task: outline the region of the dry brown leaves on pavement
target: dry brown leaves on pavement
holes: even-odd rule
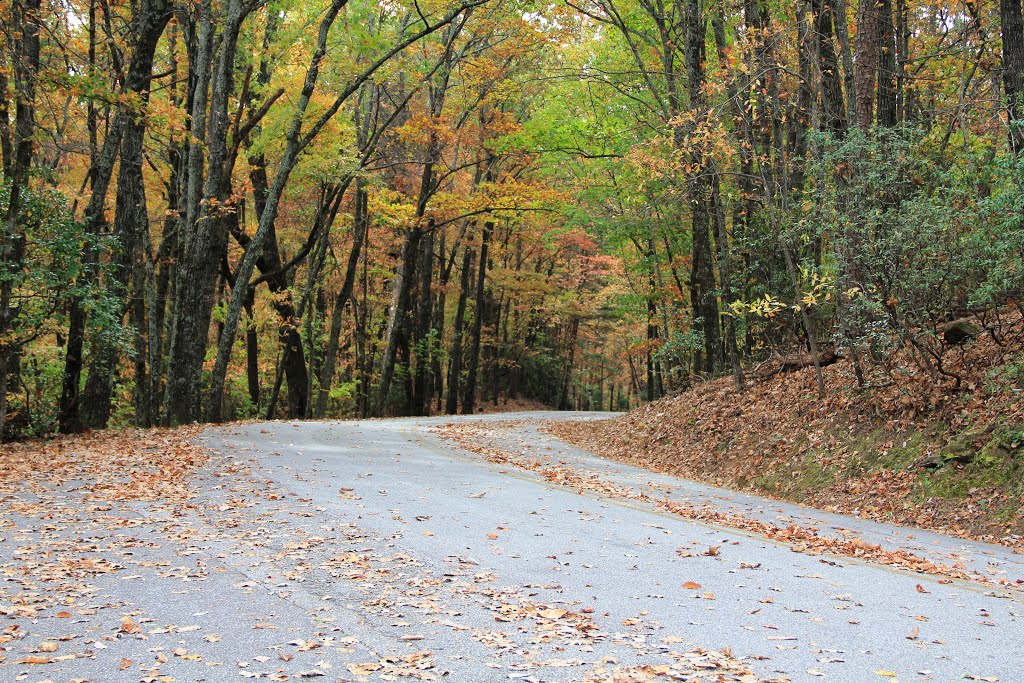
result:
[[[837,538],[820,535],[815,528],[792,524],[782,527],[738,514],[722,512],[709,506],[696,506],[667,499],[656,499],[647,494],[610,481],[599,473],[516,454],[504,448],[493,438],[500,430],[514,429],[518,425],[508,422],[452,423],[435,427],[435,433],[456,443],[460,448],[479,455],[490,462],[509,465],[534,472],[550,482],[580,491],[586,491],[614,498],[643,501],[681,517],[754,533],[789,545],[794,552],[823,553],[845,556],[946,578],[970,581],[988,585],[996,583],[1004,588],[1021,589],[1020,585],[1004,578],[995,583],[988,577],[957,564],[939,564],[904,549],[887,549],[859,538]]]

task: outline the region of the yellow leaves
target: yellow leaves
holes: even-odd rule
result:
[[[51,653],[56,652],[58,648],[58,643],[50,641],[41,643],[38,647],[38,652]]]

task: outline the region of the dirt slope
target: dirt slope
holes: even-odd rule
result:
[[[636,465],[733,488],[750,490],[823,508],[1024,547],[1024,323],[1017,315],[989,334],[947,353],[944,367],[963,378],[958,389],[952,380],[937,383],[907,358],[901,359],[891,381],[869,389],[858,389],[849,360],[824,368],[827,396],[818,399],[813,368],[777,374],[769,364],[739,393],[731,377],[700,384],[685,392],[648,404],[617,419],[587,424],[560,423],[552,426],[553,433],[589,450]]]

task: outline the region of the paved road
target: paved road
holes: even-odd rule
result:
[[[12,570],[0,576],[0,644],[7,648],[0,681],[119,681],[357,680],[544,681],[616,680],[610,672],[640,665],[673,667],[633,669],[634,680],[672,680],[654,674],[694,670],[725,657],[688,654],[695,648],[730,652],[762,680],[819,681],[1023,681],[1024,596],[835,557],[811,556],[760,537],[676,518],[644,504],[556,486],[530,471],[488,462],[441,439],[428,429],[448,419],[246,425],[209,430],[202,440],[220,453],[195,485],[200,494],[187,509],[137,503],[88,508],[67,491],[79,522],[59,528],[34,515],[0,531],[0,567],[16,568],[19,551],[41,540],[78,544],[127,568],[76,586],[76,611],[27,618],[10,604],[49,589]],[[503,437],[512,448],[663,492],[677,500],[695,499],[771,518],[813,519],[836,533],[851,533],[940,557],[956,557],[994,576],[1019,578],[1020,558],[1002,548],[908,531],[725,492],[606,463],[529,428]],[[56,653],[88,653],[44,665],[18,664],[42,642],[59,643]],[[551,414],[512,416],[530,423]]]

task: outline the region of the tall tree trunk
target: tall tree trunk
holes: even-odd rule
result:
[[[489,221],[484,223],[481,239],[476,287],[476,303],[471,335],[469,354],[467,365],[467,375],[461,410],[462,414],[468,415],[473,414],[475,407],[478,369],[479,365],[483,320],[486,311],[485,292],[489,242],[495,225]]]
[[[434,227],[430,224],[421,242],[418,271],[420,292],[417,304],[414,335],[415,341],[415,373],[413,382],[412,411],[414,415],[429,415],[433,388],[431,361],[433,354],[434,341],[431,336],[433,313]]]
[[[457,414],[459,405],[459,399],[462,383],[462,377],[463,343],[465,316],[470,285],[474,255],[472,247],[467,244],[464,249],[460,279],[460,288],[453,328],[453,339],[448,374],[447,398],[445,412],[449,414]]]
[[[15,110],[16,114],[14,139],[4,151],[4,171],[10,187],[7,210],[0,245],[0,266],[3,277],[0,283],[0,442],[7,417],[7,396],[11,374],[17,375],[20,364],[18,347],[8,342],[6,338],[16,323],[17,311],[14,301],[14,278],[21,269],[25,258],[25,240],[18,227],[18,220],[21,213],[21,193],[27,190],[34,149],[33,141],[36,130],[35,106],[37,78],[40,62],[40,27],[39,22],[40,0],[15,0],[12,7],[14,76],[15,84]],[[5,123],[8,115],[5,110],[3,116]],[[6,99],[6,89],[0,95]]]
[[[139,337],[144,337],[145,304],[140,297],[147,284],[138,280],[145,272],[137,266],[144,260],[143,247],[148,244],[149,224],[143,169],[144,142],[147,124],[146,112],[157,45],[171,16],[171,3],[160,0],[152,0],[142,5],[136,29],[138,37],[127,75],[129,91],[138,95],[141,110],[128,115],[123,128],[115,205],[114,233],[118,241],[116,254],[109,265],[107,276],[108,288],[119,301],[126,300],[130,285],[138,294],[125,302],[128,309],[142,307],[133,313]],[[81,401],[83,426],[92,429],[105,429],[110,418],[114,377],[121,355],[113,339],[101,334],[93,341],[91,362]],[[143,364],[146,356],[145,348],[137,348]],[[145,386],[145,376],[135,378],[138,386]]]
[[[881,34],[881,24],[879,14],[879,5],[881,0],[862,0],[858,9],[855,64],[856,82],[856,124],[865,130],[874,123],[874,107],[876,96],[876,83],[878,76]]]
[[[833,42],[833,16],[829,4],[835,0],[811,0],[811,5],[814,16],[814,30],[817,40],[818,59],[821,76],[821,85],[823,114],[822,121],[825,129],[837,134],[842,134],[846,129],[847,123],[840,70]]]
[[[259,363],[259,340],[254,317],[254,296],[245,305],[247,315],[250,321],[246,330],[246,375],[249,398],[255,412],[259,412],[261,393]]]
[[[85,211],[86,230],[91,235],[99,235],[105,220],[106,195],[123,138],[128,130],[132,135],[127,161],[129,166],[137,160],[141,170],[141,151],[145,130],[144,110],[148,99],[156,47],[171,16],[171,4],[166,0],[149,0],[140,4],[134,29],[136,40],[123,88],[128,96],[116,114],[96,163],[91,169],[92,195]],[[67,433],[79,432],[84,426],[82,418],[81,374],[84,367],[84,347],[87,315],[83,302],[73,301],[70,306],[68,339],[65,354],[65,365],[58,423],[61,431]],[[110,389],[117,356],[109,341],[99,338],[96,350],[96,377],[87,395],[92,411],[92,401],[98,402],[88,419],[92,425],[105,426],[110,408]],[[120,194],[126,203],[121,212],[122,222],[114,228],[127,230],[129,235],[118,235],[128,246],[114,262],[122,267],[131,261],[140,228],[137,222],[145,219],[144,188],[141,197],[143,204],[132,209],[131,202],[139,200],[140,171],[137,185],[134,178],[128,181],[128,187]],[[96,255],[92,247],[87,246],[83,258],[87,264],[95,263]],[[132,110],[135,98],[142,102],[143,114]],[[119,287],[127,277],[127,272],[113,277]]]
[[[340,340],[345,305],[352,297],[355,279],[363,246],[369,225],[368,193],[363,178],[357,178],[353,214],[353,242],[347,262],[344,281],[334,303],[328,342],[325,350],[319,384],[319,390],[313,417],[322,418],[326,415],[328,400],[333,381],[337,356]],[[352,309],[354,313],[356,309],[353,301]]]
[[[896,126],[898,109],[897,76],[897,49],[892,0],[878,0],[879,49],[878,68],[877,121],[880,126],[891,128]]]
[[[175,307],[173,313],[162,423],[175,425],[199,420],[200,415],[200,378],[207,345],[218,271],[226,241],[223,225],[216,213],[204,215],[203,202],[207,117],[214,37],[214,20],[211,0],[204,0],[199,10],[199,27],[189,61],[191,91],[190,95],[189,140],[184,168],[186,181],[184,221],[179,224],[179,253],[175,271]],[[215,199],[218,193],[210,193],[210,199]]]
[[[696,308],[693,314],[700,319],[700,328],[704,335],[705,369],[712,373],[719,371],[723,363],[718,301],[714,271],[714,259],[711,234],[711,180],[708,170],[708,161],[703,153],[697,152],[694,161],[698,171],[690,183],[689,197],[691,212],[691,229],[693,248],[693,263],[690,283]],[[705,83],[706,31],[699,0],[685,0],[685,57],[691,109],[699,118],[707,114],[703,89]],[[676,135],[681,135],[683,131],[677,126]]]
[[[561,388],[559,394],[560,397],[558,405],[559,410],[570,410],[572,407],[569,397],[572,375],[574,367],[580,320],[574,316],[569,323],[569,328],[567,336],[567,358],[561,384]]]
[[[417,224],[406,234],[399,257],[395,280],[392,287],[392,297],[386,326],[384,347],[382,352],[379,383],[371,411],[374,417],[383,416],[391,387],[399,338],[403,328],[408,306],[409,295],[414,285],[413,278],[422,230]]]
[[[1009,130],[1008,136],[1010,149],[1015,155],[1024,152],[1024,19],[1022,13],[1021,0],[1000,0],[1000,10],[1002,25],[1003,88],[1005,92]]]
[[[350,82],[335,98],[330,107],[305,131],[303,124],[306,112],[315,92],[322,62],[328,52],[328,36],[331,28],[347,0],[334,0],[320,21],[316,46],[286,136],[285,148],[267,198],[267,207],[261,215],[258,228],[238,267],[238,274],[225,315],[224,334],[219,343],[211,380],[208,413],[211,419],[219,419],[228,365],[245,295],[256,260],[261,253],[274,222],[284,189],[301,153],[312,143],[344,103],[362,87],[392,57],[414,43],[442,28],[451,25],[467,9],[465,5],[457,6],[434,23],[404,37],[385,55],[369,66]]]
[[[835,33],[840,47],[841,61],[843,69],[843,77],[846,88],[846,115],[847,125],[854,125],[857,120],[857,95],[856,72],[848,25],[846,0],[827,0],[828,6],[831,10]]]

